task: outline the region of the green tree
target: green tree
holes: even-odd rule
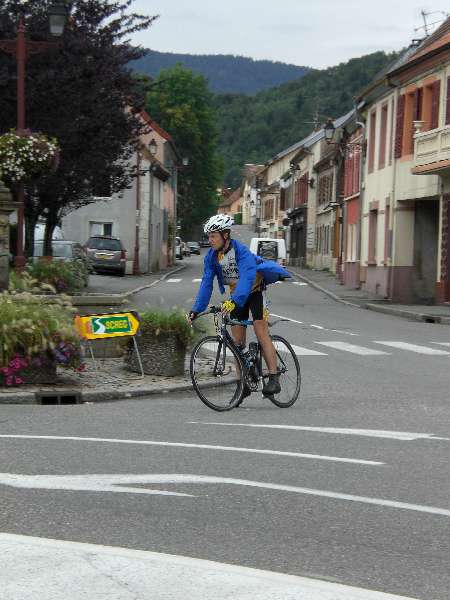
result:
[[[216,191],[220,184],[223,170],[222,161],[217,152],[217,142],[218,138],[215,111],[213,105],[213,95],[208,89],[207,80],[201,75],[197,75],[177,64],[174,68],[161,71],[157,79],[148,85],[148,91],[146,97],[146,111],[173,136],[179,153],[189,159],[189,166],[180,172],[179,183],[179,197],[178,212],[183,234],[190,235],[198,232],[198,227],[210,214],[215,212],[217,205],[217,195]]]
[[[95,196],[106,196],[129,187],[135,174],[129,162],[142,127],[136,115],[128,110],[128,106],[142,106],[143,98],[136,97],[136,89],[129,62],[145,54],[143,50],[130,45],[129,38],[135,32],[147,29],[155,18],[128,12],[135,0],[70,0],[70,15],[65,32],[58,46],[47,52],[29,58],[27,62],[26,95],[26,124],[31,130],[43,132],[57,138],[61,149],[61,159],[58,171],[27,185],[26,218],[26,254],[32,254],[34,230],[38,218],[45,218],[46,224],[44,254],[52,254],[51,243],[54,230],[63,215],[80,206],[92,202]],[[15,37],[19,12],[23,12],[29,38],[33,40],[48,39],[48,7],[51,0],[4,0],[0,5],[0,39]],[[2,89],[0,96],[0,133],[15,127],[16,121],[15,59],[0,52],[0,82]]]

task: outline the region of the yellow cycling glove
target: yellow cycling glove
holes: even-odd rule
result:
[[[236,307],[235,303],[231,299],[223,302],[221,306],[222,310],[222,312],[231,313]]]

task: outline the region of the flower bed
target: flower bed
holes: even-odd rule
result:
[[[27,383],[53,383],[56,376],[56,369],[58,365],[80,371],[84,369],[79,337],[73,325],[73,308],[68,298],[52,298],[50,302],[45,302],[29,293],[3,292],[0,296],[0,385],[11,386]]]
[[[12,272],[10,276],[10,290],[36,292],[40,286],[44,293],[65,293],[72,294],[80,291],[87,285],[89,274],[88,266],[83,260],[74,260],[69,262],[41,259],[36,262],[28,264],[24,272],[20,274]]]

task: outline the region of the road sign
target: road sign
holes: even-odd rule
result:
[[[81,336],[88,340],[103,339],[108,338],[130,336],[135,336],[139,328],[139,322],[137,314],[132,312],[125,313],[105,314],[99,315],[77,316],[75,319],[75,325]]]

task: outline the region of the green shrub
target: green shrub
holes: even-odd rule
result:
[[[43,259],[28,264],[23,274],[19,275],[12,273],[10,279],[10,288],[14,290],[35,292],[36,285],[40,286],[44,286],[45,293],[74,293],[82,290],[87,284],[89,273],[87,264],[81,260],[75,260],[70,262]]]
[[[170,333],[175,333],[182,343],[188,344],[193,335],[191,326],[188,322],[185,314],[179,310],[166,311],[156,308],[151,308],[139,313],[140,319],[140,329],[142,332],[149,331],[158,336]]]

